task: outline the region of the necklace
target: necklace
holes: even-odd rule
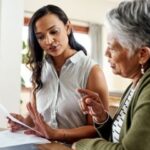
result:
[[[56,71],[58,76],[60,75],[61,70],[62,66],[57,66],[55,65],[54,67]]]
[[[56,71],[59,72],[61,71],[61,67],[55,67]]]

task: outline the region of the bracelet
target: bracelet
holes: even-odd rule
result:
[[[100,123],[98,122],[94,119],[93,118],[94,123],[98,124],[96,125],[101,125],[105,124],[108,120],[109,119],[109,115],[107,111],[104,111],[107,113],[107,117],[106,120]]]

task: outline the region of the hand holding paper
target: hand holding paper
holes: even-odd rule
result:
[[[11,115],[7,110],[1,103],[0,105],[0,112],[4,117],[8,118],[12,121],[22,126],[27,128],[28,129],[35,131],[36,132],[40,132],[36,130],[22,122]]]

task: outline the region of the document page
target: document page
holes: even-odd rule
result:
[[[8,131],[10,130],[6,130],[4,131],[0,131],[0,148],[2,148],[12,146],[27,144],[39,144],[50,143],[50,141],[44,138],[39,137],[34,135],[28,135],[24,134],[24,131],[14,132]]]
[[[27,128],[36,132],[40,132],[27,125],[13,117],[8,111],[1,103],[0,105],[0,113],[6,118],[8,118],[17,123]]]

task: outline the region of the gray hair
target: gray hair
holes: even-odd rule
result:
[[[131,52],[132,53],[133,53],[139,48],[143,46],[147,46],[150,47],[150,0],[135,0],[131,1],[127,1],[121,2],[117,8],[111,10],[107,15],[107,20],[108,26],[114,35],[119,41],[122,46],[129,49]]]

